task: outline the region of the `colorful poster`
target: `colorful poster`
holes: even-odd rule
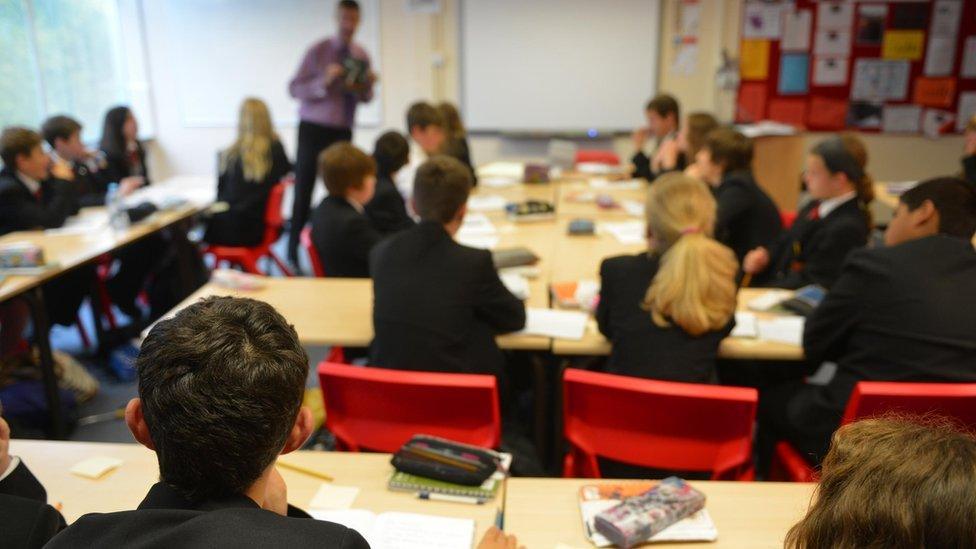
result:
[[[943,134],[952,132],[954,128],[953,123],[955,119],[954,113],[948,111],[936,109],[925,109],[922,118],[922,131],[925,136],[932,138],[936,138]]]
[[[851,50],[851,34],[850,30],[819,29],[816,31],[814,54],[819,55],[848,56]]]
[[[951,107],[954,101],[956,88],[956,82],[955,78],[936,78],[920,77],[915,80],[913,102],[920,105],[931,107],[947,108]]]
[[[744,40],[741,42],[740,59],[740,75],[743,80],[764,80],[768,78],[769,71],[770,43],[768,40]]]
[[[816,57],[814,62],[813,79],[813,85],[818,86],[841,86],[846,85],[848,80],[849,58],[845,57]]]
[[[915,30],[889,30],[884,33],[882,49],[882,57],[886,59],[896,59],[917,60],[921,59],[924,46],[924,32]]]
[[[888,10],[886,5],[865,4],[858,7],[858,19],[856,31],[856,44],[864,46],[876,46],[881,44],[884,32],[885,21],[887,17]]]
[[[956,128],[956,130],[960,132],[964,131],[969,121],[976,113],[976,92],[960,92]]]
[[[809,90],[809,56],[805,54],[782,54],[781,59],[778,90],[780,94],[784,95],[797,94],[806,94]]]
[[[926,76],[948,76],[951,74],[955,58],[956,39],[954,38],[932,36],[929,39],[925,57],[924,72]]]
[[[799,51],[806,52],[810,49],[812,24],[812,11],[805,8],[804,10],[788,11],[784,14],[783,27],[783,35],[780,44],[781,51]]]
[[[856,101],[850,103],[847,119],[847,125],[851,127],[855,127],[863,129],[877,129],[881,127],[882,121],[882,114],[883,104],[874,102],[868,102]]]
[[[854,66],[851,99],[858,100],[883,101],[888,100],[901,101],[907,99],[908,91],[910,61],[901,60],[857,59]]]
[[[783,8],[783,4],[772,4],[765,2],[752,1],[745,4],[743,23],[743,39],[779,39],[781,35],[781,27]]]
[[[841,1],[824,1],[818,3],[818,8],[817,21],[818,29],[843,29],[849,31],[853,23],[854,7],[853,2]]]
[[[918,133],[921,127],[922,107],[917,105],[886,105],[883,111],[881,128],[883,132],[890,133]]]

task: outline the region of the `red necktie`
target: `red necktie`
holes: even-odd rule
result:
[[[820,219],[819,204],[815,206],[814,206],[808,215],[808,219],[812,221],[816,221]]]

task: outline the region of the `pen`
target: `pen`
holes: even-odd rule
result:
[[[445,494],[421,492],[417,494],[417,498],[423,500],[440,501],[480,505],[484,504],[485,500],[480,498],[463,496],[458,496]]]

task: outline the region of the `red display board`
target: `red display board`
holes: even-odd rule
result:
[[[976,113],[976,0],[892,1],[822,1],[800,0],[793,2],[747,2],[744,6],[740,53],[740,80],[736,119],[741,123],[772,119],[814,131],[852,129],[891,133],[950,133],[962,130],[969,117]]]

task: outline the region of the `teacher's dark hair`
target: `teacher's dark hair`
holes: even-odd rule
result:
[[[189,306],[171,319],[160,321],[146,337],[137,359],[138,385],[145,420],[158,457],[161,480],[194,502],[241,494],[253,484],[280,453],[294,424],[302,402],[308,370],[308,358],[293,327],[269,304],[255,300],[227,297],[210,297]]]
[[[337,7],[340,9],[346,9],[353,10],[358,12],[360,11],[360,7],[359,3],[355,0],[339,0]]]

